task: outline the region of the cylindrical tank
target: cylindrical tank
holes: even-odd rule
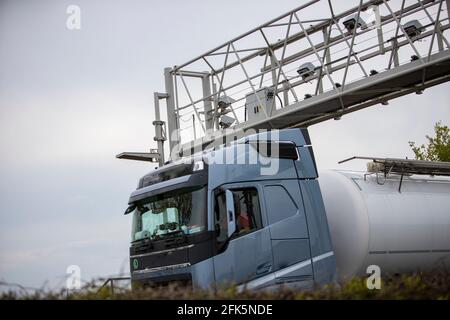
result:
[[[450,178],[438,176],[434,177],[418,175],[404,176],[399,192],[400,175],[390,174],[386,180],[381,173],[368,175],[364,172],[342,171],[329,170],[319,173],[319,182],[322,193],[337,263],[338,277],[343,279],[358,275],[365,275],[368,265],[378,265],[383,273],[396,273],[431,269],[443,265],[450,269]]]

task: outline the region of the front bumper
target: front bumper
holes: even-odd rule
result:
[[[207,289],[212,287],[214,283],[213,259],[210,258],[192,265],[190,263],[186,263],[161,267],[149,269],[133,271],[131,274],[132,286],[133,289],[138,288],[146,288],[158,286],[164,286],[172,284],[178,284],[195,288],[200,288]]]

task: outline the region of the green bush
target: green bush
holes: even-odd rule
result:
[[[341,283],[315,288],[314,290],[304,291],[283,288],[273,291],[254,291],[246,290],[239,292],[235,286],[220,290],[193,290],[186,287],[171,285],[159,288],[133,290],[116,288],[113,295],[109,286],[101,288],[93,284],[88,285],[76,292],[68,293],[64,290],[57,292],[47,292],[43,290],[38,290],[32,294],[24,292],[10,291],[0,295],[0,299],[43,299],[94,300],[152,299],[273,299],[296,300],[335,299],[341,300],[354,299],[387,299],[391,300],[406,299],[421,299],[446,300],[450,299],[450,272],[445,270],[425,273],[419,272],[412,274],[394,275],[383,278],[380,290],[369,290],[366,286],[366,278],[357,278]]]

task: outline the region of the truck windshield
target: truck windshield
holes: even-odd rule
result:
[[[162,238],[173,235],[186,234],[194,234],[206,230],[206,187],[191,189],[183,189],[168,193],[163,194],[144,200],[142,204],[138,204],[133,214],[132,231],[132,242],[147,238],[152,240],[156,240]]]

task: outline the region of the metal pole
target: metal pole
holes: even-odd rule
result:
[[[278,64],[277,60],[273,53],[271,51],[270,56],[271,66],[272,72],[271,70],[272,78],[272,83],[275,88],[277,84],[276,80],[277,81],[276,69]]]
[[[165,161],[164,150],[164,141],[166,140],[165,133],[163,128],[166,122],[162,121],[161,122],[160,113],[160,109],[159,100],[162,98],[167,98],[167,95],[162,94],[155,92],[154,95],[154,102],[155,118],[155,122],[154,120],[153,124],[155,127],[155,134],[154,141],[157,141],[157,145],[159,156],[158,162],[161,167],[164,163]]]
[[[175,148],[178,147],[180,142],[178,120],[176,116],[175,110],[174,89],[172,74],[171,73],[172,69],[169,67],[164,69],[165,83],[166,92],[168,96],[166,101],[167,107],[167,118],[168,132],[170,152],[170,159],[175,160],[178,156]]]
[[[356,19],[356,24],[353,30],[352,38],[351,39],[351,43],[349,47],[349,53],[347,58],[346,67],[344,71],[344,73],[342,83],[342,92],[344,89],[347,76],[350,59],[353,54],[357,60],[358,59],[356,55],[353,50],[354,40],[357,32],[360,15],[361,11],[361,7],[364,0],[360,0],[359,6]],[[365,73],[364,69],[362,67],[363,72]],[[347,41],[346,42],[348,45]]]
[[[285,56],[286,48],[287,44],[287,40],[289,36],[292,19],[293,15],[291,14],[289,17],[289,24],[287,28],[284,42],[283,47],[281,58],[280,60],[283,61]],[[282,64],[280,63],[276,81],[274,84],[275,93],[277,91],[280,75],[282,71]]]
[[[329,37],[329,34],[327,26],[322,29],[323,37],[324,41],[323,42],[326,47],[325,50],[325,60],[327,65],[326,67],[328,70],[328,72],[331,72],[331,58],[330,51],[328,47],[330,35]],[[331,29],[332,26],[330,24],[329,28]]]
[[[449,21],[450,21],[450,0],[446,0],[446,3],[447,13]]]
[[[219,125],[218,106],[218,96],[217,94],[217,98],[213,100],[214,108],[213,115],[213,122],[214,128],[215,130],[219,130]],[[217,92],[217,85],[214,81],[212,86],[213,92],[213,96],[216,96]]]
[[[383,54],[385,53],[384,40],[382,27],[381,18],[378,5],[374,5],[373,8],[373,9],[375,16],[375,21],[377,32],[379,47],[380,53]]]
[[[196,134],[196,127],[195,120],[195,116],[196,115],[192,114],[192,120],[193,128],[194,140],[195,140],[197,139]]]
[[[204,100],[204,108],[205,124],[205,128],[207,132],[213,130],[213,127],[212,106],[211,100],[212,99],[208,98]],[[206,97],[211,95],[210,75],[206,75],[202,77],[202,84],[203,96]]]
[[[265,55],[264,63],[263,64],[264,66],[262,70],[266,68],[267,64],[267,61],[270,54],[270,51],[269,53],[268,49]],[[264,77],[265,73],[262,73],[261,78],[260,76],[260,81],[259,88],[262,88],[264,80]],[[272,76],[273,78],[273,75]]]
[[[283,89],[284,87],[283,94],[283,99],[284,103],[283,107],[285,107],[289,105],[289,85],[285,82],[283,82]]]
[[[397,67],[398,67],[400,63],[399,64],[399,59],[398,50],[399,48],[397,39],[394,39],[393,42],[393,49],[392,54],[393,52],[393,58],[394,66]]]

